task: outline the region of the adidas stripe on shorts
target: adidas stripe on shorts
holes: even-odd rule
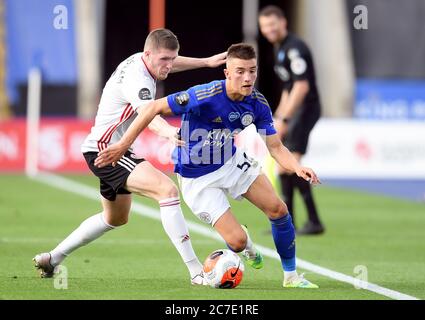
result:
[[[90,169],[100,180],[100,192],[103,197],[111,201],[115,201],[117,194],[130,194],[130,192],[124,188],[128,177],[137,165],[146,160],[142,158],[138,158],[131,152],[127,151],[117,163],[115,167],[110,165],[100,168],[94,166],[94,162],[97,157],[97,152],[87,152],[83,154]]]

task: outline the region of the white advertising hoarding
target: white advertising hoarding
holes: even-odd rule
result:
[[[425,122],[389,122],[347,119],[348,120],[321,119],[316,125],[310,136],[308,151],[302,161],[304,165],[314,168],[320,177],[325,178],[392,179],[425,179]],[[239,143],[249,150],[253,154],[260,158],[264,158],[264,148],[258,148],[258,141],[253,143],[254,128],[249,128],[241,134]]]

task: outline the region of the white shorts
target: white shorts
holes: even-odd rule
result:
[[[217,221],[226,211],[230,206],[229,202],[226,195],[230,195],[233,199],[242,200],[242,195],[245,194],[260,173],[261,169],[260,163],[249,157],[242,151],[237,150],[233,157],[227,161],[225,165],[215,171],[200,177],[194,178],[186,178],[178,175],[179,182],[183,197],[186,203],[195,215],[201,220],[213,226]]]

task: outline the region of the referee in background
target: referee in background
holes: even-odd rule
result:
[[[275,56],[274,71],[281,80],[283,84],[280,102],[274,113],[276,129],[284,144],[299,161],[306,152],[309,135],[320,116],[321,108],[315,77],[312,55],[306,44],[299,38],[287,30],[287,21],[283,12],[279,7],[271,5],[263,8],[259,14],[259,25],[262,35],[274,46]],[[302,228],[297,230],[297,234],[320,234],[324,232],[324,228],[319,218],[310,185],[308,182],[294,174],[284,172],[282,168],[279,169],[282,193],[295,225],[295,220],[293,204],[294,189],[298,187],[308,212],[308,221]]]

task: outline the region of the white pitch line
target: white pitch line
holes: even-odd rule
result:
[[[153,244],[164,243],[170,243],[169,238],[157,239],[106,239],[102,238],[97,240],[96,239],[96,244],[103,245],[139,245]],[[56,244],[64,240],[60,238],[43,238],[15,237],[0,237],[0,244],[31,244],[35,243],[48,244]],[[196,243],[209,244],[216,242],[212,239],[199,239]]]
[[[397,300],[419,300],[418,298],[368,282],[360,280],[350,276],[322,267],[301,259],[297,258],[297,266],[301,268],[341,282],[344,282],[378,294],[384,296]],[[44,173],[33,177],[33,179],[66,191],[77,194],[81,196],[95,200],[100,200],[100,195],[97,189],[88,186],[56,175]],[[209,227],[204,226],[194,222],[187,221],[188,226],[191,231],[216,240],[223,242],[223,240],[219,234]],[[133,202],[132,207],[132,211],[142,216],[145,216],[156,220],[160,220],[160,214],[159,210],[153,208],[139,203]],[[281,261],[275,250],[256,244],[256,247],[266,256]]]

